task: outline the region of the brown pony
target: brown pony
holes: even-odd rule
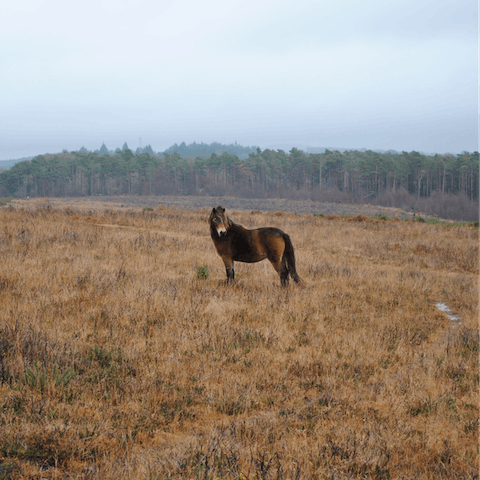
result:
[[[217,251],[225,265],[227,277],[227,283],[234,279],[234,261],[250,263],[258,262],[267,258],[280,276],[281,286],[288,286],[289,274],[297,284],[303,284],[295,269],[295,259],[293,246],[289,236],[278,228],[269,227],[250,230],[236,224],[226,215],[223,207],[219,206],[212,209],[209,219],[211,237]]]

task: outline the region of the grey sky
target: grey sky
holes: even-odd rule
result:
[[[154,1],[88,0],[80,2],[18,0],[3,6],[0,34],[0,160],[85,147],[96,150],[104,141],[109,148],[121,147],[125,141],[134,149],[140,141],[160,151],[176,142],[215,141],[265,147],[287,145],[456,152],[478,150],[478,6],[474,0],[415,0],[389,1],[381,0],[291,1],[256,0]]]

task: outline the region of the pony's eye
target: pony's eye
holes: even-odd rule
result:
[[[217,222],[215,218],[213,219],[213,223],[216,223]]]

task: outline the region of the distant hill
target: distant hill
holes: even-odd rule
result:
[[[208,155],[208,156],[214,153],[220,154],[225,152],[231,155],[235,155],[240,158],[247,158],[250,153],[256,153],[258,146],[243,146],[236,143],[232,144],[224,144],[217,142],[213,142],[210,144],[202,143],[204,142],[198,143],[194,142],[188,145],[183,142],[179,145],[175,143],[175,144],[164,151],[163,154],[172,154],[176,152],[183,157],[192,157]]]
[[[0,161],[0,170],[7,170],[14,166],[16,164],[20,162],[32,160],[35,156],[28,156],[30,157],[25,157],[17,159],[8,160]]]

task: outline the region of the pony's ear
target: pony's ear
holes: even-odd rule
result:
[[[211,213],[214,214],[216,212],[216,208],[215,207],[213,208]]]

